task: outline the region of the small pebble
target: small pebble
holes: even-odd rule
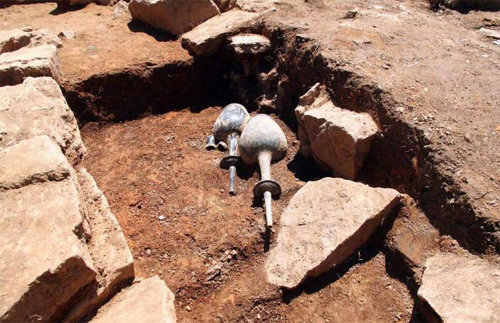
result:
[[[355,9],[351,9],[353,10],[349,10],[344,16],[344,19],[352,19],[356,17],[358,13],[359,12]]]

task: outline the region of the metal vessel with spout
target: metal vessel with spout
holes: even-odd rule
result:
[[[223,146],[222,143],[225,143],[229,149],[229,154],[221,160],[220,166],[225,169],[229,169],[230,173],[230,181],[229,190],[230,194],[235,194],[235,186],[234,184],[236,172],[236,167],[238,164],[240,159],[238,151],[238,139],[245,125],[250,118],[250,117],[244,105],[233,103],[226,106],[218,117],[214,124],[212,131],[214,138],[219,141],[219,146]]]
[[[281,186],[271,178],[271,162],[281,159],[286,155],[287,147],[287,141],[284,133],[278,124],[268,115],[258,114],[250,119],[243,130],[239,143],[240,153],[242,159],[244,163],[249,164],[258,163],[260,168],[261,179],[254,187],[253,192],[256,197],[264,197],[266,217],[266,226],[269,230],[273,225],[271,204],[272,196],[277,196],[281,194]]]

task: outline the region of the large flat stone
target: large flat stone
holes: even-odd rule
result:
[[[69,177],[71,172],[71,167],[58,146],[47,136],[43,135],[24,140],[15,145],[9,147],[0,151],[0,191],[5,190],[19,188],[37,182],[58,181],[63,180]]]
[[[163,280],[156,276],[141,281],[122,291],[118,294],[107,304],[101,308],[97,314],[91,321],[93,323],[106,323],[110,322],[131,323],[141,322],[160,323],[165,323],[176,322],[174,302],[174,295],[168,288]]]
[[[340,108],[334,105],[324,87],[317,84],[301,97],[295,112],[299,127],[298,134],[301,144],[300,152],[306,157],[312,157],[320,166],[336,175],[349,179],[354,179],[361,166],[375,136],[379,129],[377,125],[370,115],[366,113],[358,113]]]
[[[78,164],[85,154],[86,150],[82,142],[76,120],[73,113],[68,106],[57,83],[53,79],[46,77],[40,78],[28,78],[20,85],[0,87],[0,131],[0,148],[12,145],[21,140],[40,135],[47,135],[60,147],[72,165]]]
[[[182,36],[182,46],[190,51],[193,55],[206,56],[214,54],[219,48],[227,37],[228,36],[237,33],[242,29],[250,26],[255,23],[260,16],[260,14],[235,9],[229,11],[214,17],[199,25],[195,28]]]
[[[500,317],[500,267],[496,264],[491,263],[478,257],[467,254],[439,253],[427,259],[421,286],[418,291],[419,300],[424,304],[420,311],[428,321],[457,322],[496,322]]]
[[[85,286],[94,280],[96,274],[93,268],[90,255],[82,238],[82,217],[80,211],[78,192],[74,180],[67,180],[30,185],[17,189],[0,192],[0,260],[0,284],[2,291],[0,295],[0,321],[10,322],[51,321],[67,309],[69,303],[74,295]]]
[[[325,178],[315,182],[309,182],[296,193],[282,214],[280,220],[280,226],[276,246],[270,251],[266,266],[267,278],[269,282],[286,288],[295,288],[308,277],[317,276],[340,264],[367,241],[383,220],[397,203],[400,194],[393,189],[379,188],[373,188],[363,184],[338,178]]]
[[[194,1],[176,0],[132,0],[129,5],[129,10],[133,18],[146,23],[156,28],[161,29],[175,35],[179,35],[184,33],[210,18],[220,13],[218,7],[214,4],[212,0],[198,0]]]
[[[76,305],[72,309],[65,319],[68,323],[78,321],[87,314],[96,309],[116,293],[123,287],[132,283],[135,276],[133,258],[120,226],[117,220],[110,210],[107,200],[96,184],[93,177],[83,168],[78,171],[78,180],[81,192],[81,200],[84,205],[84,211],[90,227],[91,232],[91,236],[87,244],[89,250],[97,273],[95,288],[91,289],[84,298]]]
[[[31,47],[24,47],[15,51],[4,53],[0,55],[0,86],[11,85],[22,83],[25,78],[30,77],[34,77],[49,76],[55,79],[59,79],[59,65],[57,57],[57,47],[53,45],[41,45],[43,46]]]

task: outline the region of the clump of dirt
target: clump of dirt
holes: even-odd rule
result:
[[[181,321],[213,321],[218,318],[223,321],[278,319],[299,319],[307,308],[311,317],[336,319],[351,317],[363,318],[374,317],[392,321],[391,315],[406,321],[411,313],[411,298],[404,285],[386,274],[383,254],[378,251],[370,251],[374,259],[352,267],[341,279],[339,273],[327,275],[326,282],[316,282],[318,293],[305,292],[291,297],[283,296],[277,288],[266,283],[263,267],[267,249],[262,202],[253,199],[252,189],[259,178],[257,167],[239,167],[237,183],[237,195],[233,197],[228,194],[228,172],[218,166],[225,153],[204,150],[204,141],[221,109],[214,107],[197,112],[183,110],[127,122],[111,124],[88,123],[81,131],[89,152],[85,164],[107,197],[113,212],[119,220],[133,253],[137,275],[146,277],[157,274],[164,279],[176,296],[177,314]],[[288,155],[272,166],[273,178],[279,181],[283,189],[282,197],[273,203],[275,223],[291,197],[306,181],[323,176],[313,165],[297,156],[299,144],[293,132],[280,120],[275,118],[285,132],[289,146]],[[345,305],[351,307],[345,317],[339,309]]]

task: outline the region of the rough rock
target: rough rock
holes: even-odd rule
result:
[[[357,16],[359,12],[357,8],[356,9],[352,9],[346,12],[346,14],[342,17],[345,19],[353,19]]]
[[[168,32],[174,35],[179,35],[185,33],[206,20],[221,13],[216,5],[210,0],[184,1],[186,0],[131,0],[129,6],[130,12],[133,18],[146,23],[154,27]]]
[[[45,77],[41,78],[28,78],[20,85],[0,87],[0,128],[0,148],[12,145],[21,140],[40,135],[47,135],[60,147],[72,165],[78,164],[85,154],[86,150],[82,142],[76,120],[73,113],[68,106],[57,83],[52,78]]]
[[[116,218],[111,212],[107,201],[104,195],[99,189],[92,176],[83,168],[77,172],[80,189],[81,199],[84,205],[86,218],[89,224],[91,232],[91,237],[87,243],[97,274],[95,285],[77,305],[73,307],[71,311],[65,319],[65,321],[72,322],[78,321],[87,314],[98,307],[115,294],[123,287],[132,283],[135,275],[134,270],[134,261],[132,255],[120,226]]]
[[[46,29],[41,30],[33,31],[31,27],[25,27],[21,29],[4,30],[0,30],[0,54],[7,52],[15,51],[24,47],[34,47],[42,45],[53,45],[57,47],[57,48],[62,47],[62,43],[59,38]]]
[[[58,49],[53,45],[42,45],[44,46],[30,47],[24,47],[12,52],[7,52],[0,55],[0,86],[11,85],[22,83],[25,78],[30,77],[49,76],[55,79],[59,79],[59,65],[56,54]]]
[[[74,31],[70,29],[64,29],[56,36],[61,39],[74,39],[75,35]]]
[[[121,19],[128,20],[132,18],[131,14],[129,10],[129,3],[125,1],[121,0],[119,2],[115,4],[114,9],[113,15],[113,19]]]
[[[305,157],[312,158],[324,169],[331,172],[335,175],[349,179],[354,179],[361,166],[375,136],[379,130],[377,125],[370,115],[366,113],[358,113],[340,108],[334,105],[324,87],[317,84],[301,97],[295,112],[299,126],[298,135],[301,144],[300,151]]]
[[[47,29],[41,29],[39,30],[33,31],[31,34],[31,39],[29,44],[28,47],[34,47],[46,45],[52,45],[58,48],[62,48],[63,44],[61,40],[58,36]]]
[[[230,45],[231,47],[237,55],[256,55],[264,53],[269,51],[271,47],[271,41],[266,37],[261,35],[255,34],[240,34],[230,38]]]
[[[60,181],[51,181],[39,184],[30,185],[17,189],[0,192],[0,226],[2,233],[0,237],[0,285],[2,289],[0,296],[0,321],[13,322],[44,321],[54,321],[59,314],[66,309],[73,296],[96,277],[89,253],[81,236],[82,224],[77,187],[71,179]]]
[[[156,276],[141,281],[122,291],[118,294],[107,304],[101,308],[97,314],[90,322],[97,323],[117,322],[124,323],[146,322],[157,323],[165,323],[176,322],[174,302],[174,295],[168,288],[163,280]]]
[[[481,34],[487,37],[495,39],[500,39],[500,31],[490,29],[486,28],[480,28],[479,31]]]
[[[408,273],[412,275],[415,283],[420,286],[424,266],[427,257],[436,252],[439,248],[439,232],[432,226],[427,217],[412,198],[405,195],[401,200],[402,207],[399,212],[397,217],[394,222],[392,227],[387,234],[386,240],[386,244],[391,254],[395,257],[393,263],[400,266],[401,271],[410,270]]]
[[[418,296],[422,304],[420,313],[429,321],[443,320],[441,322],[496,322],[500,316],[500,269],[498,265],[469,254],[439,253],[427,259],[421,286],[418,291]]]
[[[214,54],[219,48],[226,38],[232,34],[238,33],[241,29],[249,27],[255,23],[260,16],[260,14],[234,9],[210,19],[183,35],[182,40],[182,46],[190,51],[193,55],[206,56]]]
[[[17,50],[28,45],[30,41],[31,37],[31,28],[24,28],[22,29],[4,30],[0,30],[0,54]]]
[[[280,226],[276,245],[270,252],[266,265],[267,278],[269,282],[286,288],[295,288],[308,277],[318,276],[341,263],[366,242],[399,200],[399,193],[393,189],[379,188],[373,188],[363,184],[338,178],[325,178],[315,182],[309,182],[295,194],[282,214],[280,220]]]
[[[47,136],[43,135],[24,140],[15,145],[9,147],[0,151],[0,191],[22,187],[36,182],[59,181],[63,180],[69,177],[71,172],[71,167],[58,146]]]

